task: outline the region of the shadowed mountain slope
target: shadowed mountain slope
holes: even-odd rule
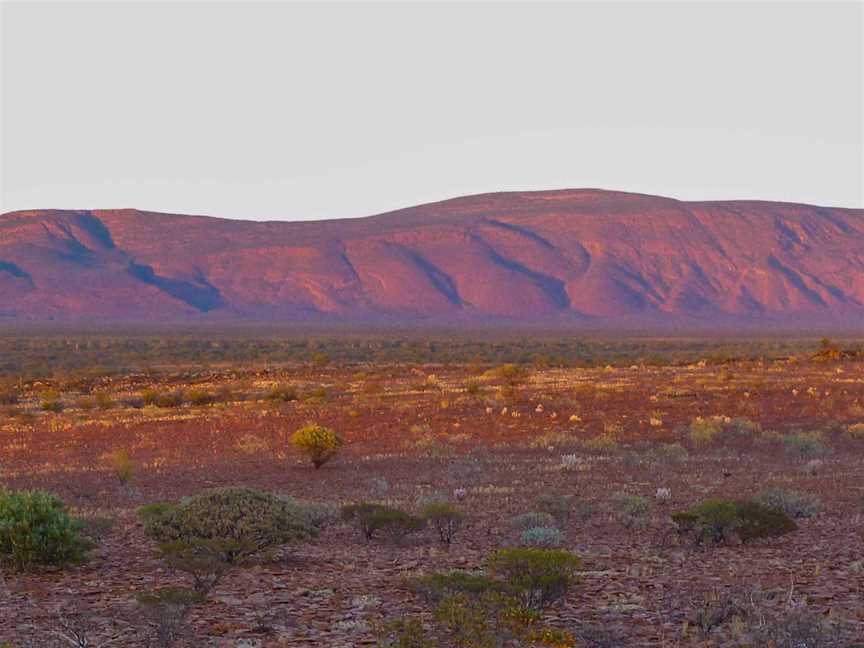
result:
[[[255,222],[126,210],[34,210],[0,215],[0,319],[23,319],[228,320],[400,322],[422,319],[433,322],[535,322],[570,325],[617,323],[664,325],[743,323],[768,326],[781,322],[835,325],[849,329],[864,323],[864,211],[756,201],[685,202],[659,197],[589,189],[477,195],[414,207],[373,217],[313,222]]]

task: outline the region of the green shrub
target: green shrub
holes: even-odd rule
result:
[[[697,542],[711,544],[727,543],[735,534],[743,543],[756,538],[775,537],[794,531],[797,527],[792,519],[780,510],[770,508],[756,502],[710,499],[701,503],[689,511],[675,513],[671,516],[682,534],[692,535]]]
[[[168,647],[174,645],[183,636],[187,617],[193,606],[204,601],[203,596],[199,593],[186,588],[174,587],[167,587],[156,590],[137,594],[136,599],[140,610],[144,617],[153,627],[156,641],[155,645]],[[147,645],[154,645],[148,642]]]
[[[160,393],[156,390],[151,388],[142,392],[140,396],[141,400],[144,405],[151,406],[157,405],[157,403],[160,397]]]
[[[342,508],[343,519],[354,520],[366,540],[371,540],[379,531],[387,535],[391,540],[399,541],[409,534],[423,528],[425,520],[412,516],[404,511],[379,504],[363,502],[349,505]]]
[[[81,522],[71,517],[66,506],[61,499],[54,495],[43,491],[0,491],[0,559],[7,561],[16,569],[24,570],[43,565],[59,566],[80,561],[90,545],[79,534],[82,527]]]
[[[177,408],[182,406],[184,402],[183,394],[180,390],[164,394],[159,394],[155,401],[155,405],[161,408]]]
[[[46,411],[57,413],[61,412],[64,408],[64,404],[58,391],[54,390],[47,390],[41,394],[42,401],[41,408]]]
[[[656,460],[671,463],[683,463],[689,459],[689,453],[686,448],[679,443],[664,443],[652,449],[650,455]]]
[[[106,411],[111,409],[115,406],[115,402],[109,394],[102,392],[98,392],[95,397],[95,406],[101,410]]]
[[[562,599],[576,581],[576,571],[580,564],[579,558],[570,552],[556,549],[526,548],[511,548],[500,550],[492,554],[487,561],[489,571],[500,578],[511,591],[515,592],[523,605],[530,609],[539,609]]]
[[[551,515],[559,524],[567,520],[570,516],[573,510],[576,498],[572,496],[561,495],[553,493],[546,493],[538,497],[535,501],[535,507],[536,511]]]
[[[266,397],[267,400],[284,402],[296,401],[299,397],[297,389],[290,385],[276,385],[267,392]]]
[[[344,442],[341,436],[332,429],[313,423],[309,423],[294,432],[291,437],[291,443],[296,447],[308,455],[315,468],[318,469],[336,455]]]
[[[457,507],[452,504],[445,502],[433,502],[426,505],[422,511],[422,518],[435,529],[441,542],[445,544],[449,547],[453,540],[456,532],[463,522],[465,516]]]
[[[238,562],[270,547],[313,537],[317,532],[306,511],[296,502],[267,493],[240,487],[227,487],[209,490],[183,500],[177,505],[156,504],[138,511],[145,523],[145,532],[161,543],[179,542],[190,544],[209,542],[209,550],[217,551],[222,561],[230,564]]]
[[[188,402],[193,406],[202,407],[211,405],[217,401],[217,396],[209,391],[197,389],[191,389],[186,392],[183,399]]]
[[[429,603],[438,603],[447,598],[460,593],[475,598],[489,592],[506,593],[507,589],[506,585],[483,574],[457,570],[445,573],[436,573],[407,579],[406,584],[408,588],[424,597]]]
[[[639,527],[644,525],[648,516],[652,509],[652,504],[650,500],[640,495],[620,494],[615,497],[613,503],[619,520],[625,527]]]
[[[532,511],[513,517],[510,521],[510,526],[516,531],[521,532],[532,528],[543,527],[552,527],[555,523],[554,517],[549,513]]]
[[[375,624],[372,629],[376,636],[378,648],[435,648],[439,645],[425,630],[421,619],[417,617],[395,619],[385,622]]]
[[[767,507],[780,510],[792,518],[804,518],[811,517],[819,511],[820,503],[816,497],[802,494],[789,490],[778,488],[770,488],[762,491],[754,500]]]
[[[121,485],[125,486],[129,484],[134,477],[135,469],[135,465],[129,456],[127,450],[119,449],[109,455],[108,460],[112,471],[117,478]]]
[[[788,435],[783,438],[783,444],[785,451],[789,454],[797,455],[803,458],[810,458],[823,456],[828,453],[828,449],[823,440],[823,435],[819,432],[800,432]]]

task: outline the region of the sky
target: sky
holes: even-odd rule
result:
[[[390,3],[55,2],[2,3],[2,78],[0,82],[0,205],[3,211],[36,208],[127,208],[262,220],[301,220],[362,216],[467,194],[498,191],[593,187],[663,195],[687,200],[762,199],[864,208],[864,5],[860,2],[675,3]]]

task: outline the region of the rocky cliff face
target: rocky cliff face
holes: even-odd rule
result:
[[[568,324],[627,323],[676,326],[697,323],[744,322],[768,326],[782,322],[864,327],[864,211],[756,201],[684,202],[659,197],[595,190],[566,190],[469,196],[366,218],[312,222],[254,222],[125,210],[32,210],[0,215],[0,320],[110,318],[169,321],[189,318],[385,322],[415,321],[540,322]]]

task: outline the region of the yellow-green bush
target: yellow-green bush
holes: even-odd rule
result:
[[[308,455],[316,470],[335,456],[344,443],[342,437],[332,429],[313,423],[309,423],[303,427],[295,431],[291,437],[291,444]]]

